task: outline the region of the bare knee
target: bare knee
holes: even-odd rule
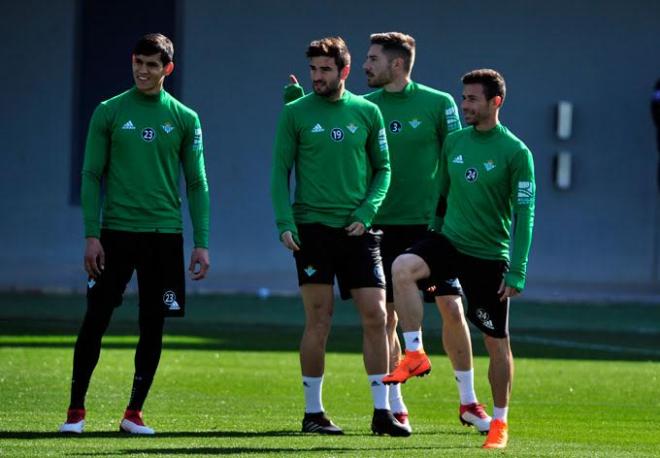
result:
[[[315,302],[306,306],[306,317],[305,330],[312,333],[316,336],[326,339],[330,331],[332,320],[332,308],[326,304],[321,302]]]
[[[392,266],[392,275],[394,283],[398,285],[406,285],[413,284],[417,281],[428,276],[430,274],[429,269],[423,259],[416,255],[410,254],[403,254],[396,258]]]
[[[384,307],[372,307],[367,310],[362,310],[362,321],[364,329],[376,330],[380,332],[381,330],[385,329],[387,321],[387,314]]]
[[[441,296],[436,298],[436,302],[442,316],[444,322],[451,324],[460,324],[465,321],[463,307],[459,296]]]
[[[487,350],[491,359],[501,360],[508,360],[512,359],[512,356],[510,346],[510,342],[508,337],[502,338],[498,338],[490,336],[484,334],[484,343]]]

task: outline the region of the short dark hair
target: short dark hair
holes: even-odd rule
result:
[[[381,45],[386,55],[387,53],[389,59],[400,57],[404,62],[404,67],[407,72],[410,72],[414,64],[415,56],[415,49],[416,45],[415,40],[412,36],[399,32],[388,32],[386,33],[375,33],[370,35],[370,40],[372,45]]]
[[[504,100],[506,93],[506,86],[503,76],[495,70],[491,69],[478,69],[469,72],[462,76],[462,84],[481,84],[484,90],[484,94],[487,100],[489,100],[496,96],[500,96]]]
[[[336,36],[334,37],[327,37],[312,41],[309,45],[305,55],[309,58],[322,56],[334,58],[336,64],[340,72],[345,66],[350,66],[351,58],[347,45],[341,37]]]
[[[133,55],[141,55],[150,56],[156,54],[160,54],[161,61],[164,66],[173,61],[174,50],[172,41],[165,36],[159,33],[149,33],[140,38],[140,39],[136,44],[133,50]]]

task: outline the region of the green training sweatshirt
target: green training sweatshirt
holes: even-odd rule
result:
[[[81,197],[86,237],[100,237],[99,215],[101,207],[101,181],[104,181],[105,192],[101,219],[103,228],[126,231],[177,233],[182,231],[181,200],[179,193],[180,169],[184,173],[194,236],[195,247],[208,248],[209,196],[204,164],[201,126],[197,114],[163,90],[157,95],[146,95],[134,88],[101,103],[94,111],[89,127],[82,173],[82,186]]]

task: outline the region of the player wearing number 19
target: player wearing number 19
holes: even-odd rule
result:
[[[294,255],[306,318],[300,351],[305,407],[302,431],[324,434],[341,434],[342,430],[326,417],[321,396],[325,364],[325,349],[330,327],[333,308],[333,283],[336,275],[343,298],[352,297],[362,319],[364,361],[374,402],[374,410],[371,428],[374,433],[407,436],[411,433],[394,418],[390,410],[387,386],[381,382],[388,369],[388,347],[386,331],[385,282],[379,248],[379,234],[370,230],[371,223],[386,194],[391,179],[387,143],[382,116],[377,106],[347,91],[344,86],[350,70],[350,56],[343,40],[336,36],[311,42],[307,51],[314,92],[285,106],[279,120],[274,149],[271,190],[276,221],[281,241]],[[295,199],[292,205],[289,196],[289,176],[295,166]]]
[[[201,126],[196,113],[179,102],[163,89],[164,79],[173,72],[173,44],[168,38],[160,34],[149,34],[140,39],[133,50],[132,67],[135,87],[101,103],[94,112],[89,127],[83,168],[81,197],[86,239],[85,268],[88,274],[87,311],[75,345],[70,403],[66,422],[59,429],[65,433],[82,433],[85,422],[85,398],[92,373],[99,359],[102,338],[110,321],[114,308],[120,306],[125,288],[136,269],[139,293],[139,341],[136,347],[133,386],[129,402],[120,425],[120,431],[135,434],[154,434],[154,430],[145,425],[142,418],[142,407],[150,388],[160,359],[165,316],[184,316],[185,290],[181,206],[178,187],[181,167],[185,176],[190,213],[193,225],[194,243],[189,269],[193,280],[203,279],[209,267],[208,243],[209,196],[204,165]],[[102,181],[106,192],[102,199],[100,190]]]

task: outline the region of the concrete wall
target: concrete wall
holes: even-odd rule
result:
[[[0,59],[4,68],[0,73],[1,146],[0,187],[0,236],[2,247],[0,254],[0,288],[81,287],[83,279],[80,268],[84,244],[80,210],[69,205],[69,190],[74,80],[75,10],[73,0],[42,1],[38,0],[3,1],[0,7]]]
[[[347,87],[358,94],[368,91],[361,68],[371,31],[402,30],[417,37],[418,53],[413,79],[449,92],[460,100],[460,75],[476,67],[495,67],[507,78],[508,94],[501,121],[527,142],[535,155],[538,191],[537,220],[529,270],[529,291],[544,285],[615,284],[650,289],[659,288],[657,232],[659,199],[655,181],[657,156],[649,106],[652,85],[660,75],[660,3],[651,0],[580,2],[561,0],[546,3],[509,0],[494,3],[483,1],[468,2],[382,1],[376,10],[371,2],[346,1],[294,2],[188,0],[180,3],[182,29],[177,47],[177,69],[182,72],[181,99],[199,112],[204,127],[208,172],[213,199],[211,249],[213,268],[209,281],[193,287],[204,289],[296,289],[293,261],[277,240],[268,191],[271,150],[276,120],[281,108],[281,91],[289,73],[296,73],[309,88],[304,51],[309,40],[336,33],[347,39],[355,63]],[[0,21],[4,45],[0,51],[4,62],[19,62],[10,73],[2,72],[3,147],[4,167],[0,170],[2,198],[0,288],[80,285],[80,262],[83,244],[79,209],[68,206],[69,157],[75,10],[72,2],[9,2]],[[558,150],[569,150],[574,156],[573,189],[559,192],[552,186],[552,158]],[[571,140],[559,141],[554,134],[554,106],[559,99],[574,102],[574,128]],[[49,30],[58,46],[43,53],[34,31]]]

